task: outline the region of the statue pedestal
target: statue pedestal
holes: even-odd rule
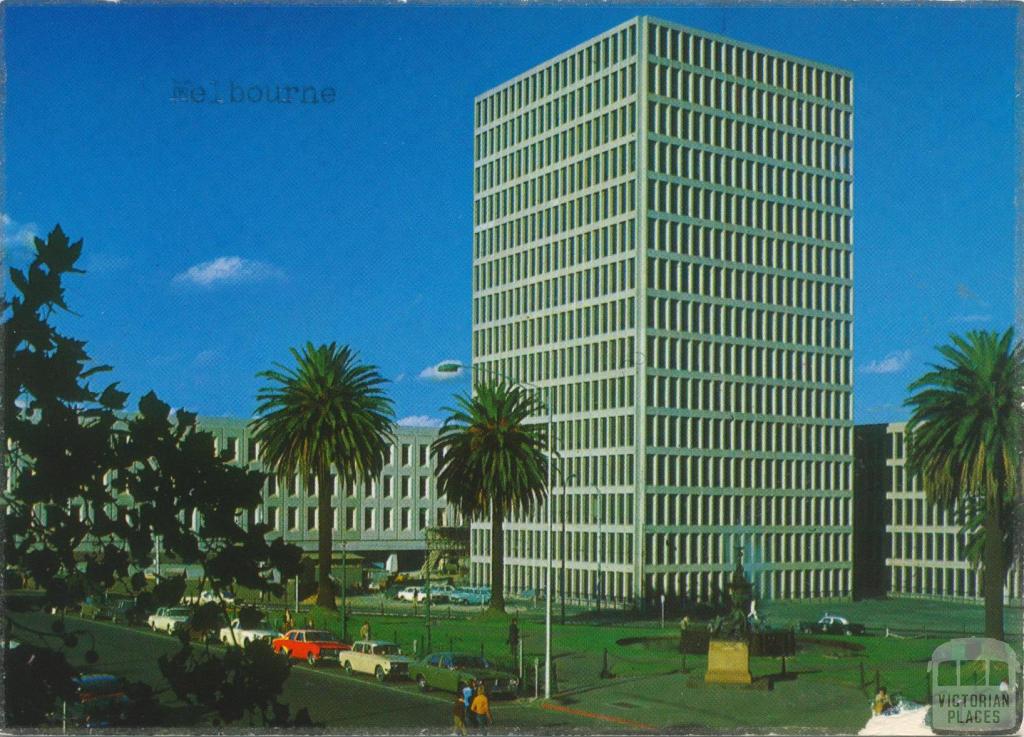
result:
[[[743,641],[710,640],[708,654],[708,667],[705,677],[705,683],[750,685],[752,681],[749,662],[749,645]]]

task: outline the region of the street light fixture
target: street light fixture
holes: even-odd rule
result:
[[[552,666],[552,614],[553,520],[550,503],[553,455],[552,443],[553,435],[553,411],[550,398],[543,388],[530,383],[521,381],[493,368],[468,365],[457,362],[445,362],[438,365],[436,369],[437,373],[456,373],[464,369],[488,372],[516,385],[533,391],[543,402],[547,411],[547,428],[548,462],[546,466],[546,488],[549,498],[546,506],[547,528],[547,560],[545,582],[546,597],[545,612],[545,698],[551,698]]]

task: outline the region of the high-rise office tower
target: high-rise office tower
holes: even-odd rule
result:
[[[643,16],[629,21],[477,97],[474,110],[473,359],[479,378],[494,371],[539,386],[551,402],[559,461],[551,494],[553,591],[560,592],[563,561],[568,599],[629,601],[642,597],[712,598],[723,589],[739,549],[760,597],[846,596],[852,590],[852,292],[852,80],[849,72]],[[547,508],[511,520],[505,528],[506,580],[509,590],[543,588],[548,557]],[[489,581],[489,526],[477,523],[472,530],[472,573],[477,582]]]

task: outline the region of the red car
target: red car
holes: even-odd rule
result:
[[[272,646],[275,653],[283,654],[291,658],[304,659],[311,665],[315,665],[321,660],[328,659],[337,660],[339,651],[350,650],[352,646],[342,642],[334,635],[324,630],[306,629],[297,629],[289,631],[283,636],[273,640]]]

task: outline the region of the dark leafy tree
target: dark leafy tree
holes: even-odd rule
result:
[[[491,609],[504,612],[503,528],[505,519],[515,513],[525,513],[543,500],[546,492],[547,436],[545,425],[527,422],[542,409],[536,399],[524,389],[495,381],[487,381],[477,385],[474,397],[456,396],[456,407],[444,409],[449,413],[431,450],[437,458],[438,493],[445,495],[466,519],[491,519]]]
[[[1008,567],[1006,532],[1009,521],[1007,515],[1017,503],[1015,488],[1021,444],[1024,354],[1009,328],[1005,333],[973,331],[963,336],[952,335],[950,344],[937,347],[945,363],[931,365],[931,370],[910,385],[911,396],[905,402],[913,409],[908,429],[907,468],[921,479],[928,500],[946,509],[965,507],[968,521],[983,509],[984,516],[981,560],[985,609],[985,635],[1003,640],[1003,589]],[[973,550],[978,551],[979,536],[973,533]],[[967,533],[979,529],[976,523],[968,525]]]
[[[124,413],[128,397],[114,382],[97,389],[92,383],[110,367],[92,364],[83,342],[62,333],[54,323],[60,313],[71,314],[65,300],[65,277],[85,273],[75,267],[82,251],[82,240],[71,244],[58,225],[45,240],[35,239],[36,256],[26,269],[9,271],[14,292],[4,307],[4,467],[13,481],[3,490],[5,561],[28,577],[42,592],[38,598],[6,596],[6,633],[32,639],[32,647],[7,662],[7,683],[18,685],[7,693],[6,716],[9,725],[39,725],[58,697],[70,695],[74,670],[68,656],[89,646],[82,656],[89,665],[103,657],[90,646],[87,631],[71,632],[61,613],[80,604],[85,596],[104,592],[121,583],[137,596],[141,607],[176,604],[185,590],[182,577],[149,578],[143,573],[152,563],[157,535],[166,553],[203,570],[203,582],[222,590],[237,585],[283,594],[269,574],[276,569],[284,577],[296,571],[300,554],[296,547],[266,538],[267,526],[243,524],[261,500],[262,475],[231,465],[213,452],[213,436],[198,429],[195,415],[178,409],[172,421],[170,407],[150,392],[141,398],[133,415]],[[215,709],[223,721],[264,715],[267,721],[288,721],[288,711],[277,700],[283,678],[270,677],[265,688],[240,691],[233,684],[261,679],[269,661],[256,651],[221,657],[208,650],[197,652],[184,643],[180,653],[162,668],[177,695]],[[59,613],[50,633],[33,632],[18,612],[37,609]],[[216,683],[198,676],[215,670],[225,676]],[[142,704],[145,685],[135,687]]]
[[[318,489],[318,606],[336,609],[334,588],[330,578],[332,554],[331,468],[335,469],[341,486],[371,482],[378,477],[386,460],[388,447],[392,439],[393,405],[382,389],[386,381],[374,366],[362,364],[351,348],[334,344],[315,346],[308,342],[301,352],[292,348],[293,367],[276,364],[272,370],[260,372],[257,376],[269,382],[258,394],[257,418],[253,422],[254,435],[261,444],[261,457],[284,481],[298,477],[316,481]],[[340,525],[345,523],[343,510]]]

